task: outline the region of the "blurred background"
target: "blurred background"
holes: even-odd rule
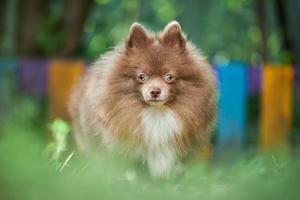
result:
[[[45,58],[54,57],[64,57],[94,59],[109,48],[124,39],[132,22],[137,21],[156,31],[162,29],[165,24],[174,19],[178,20],[191,40],[204,50],[207,56],[213,61],[222,61],[226,59],[236,59],[246,61],[255,64],[259,63],[264,59],[269,62],[288,62],[299,61],[299,2],[295,0],[284,1],[280,0],[227,0],[223,1],[213,0],[204,0],[200,1],[192,0],[183,1],[175,0],[162,1],[158,0],[149,1],[143,0],[122,1],[114,0],[28,0],[21,1],[16,0],[2,0],[1,5],[1,56],[25,56]]]
[[[76,151],[70,136],[69,116],[66,107],[67,100],[72,86],[80,77],[91,62],[123,40],[127,35],[131,24],[136,21],[155,31],[160,31],[170,20],[177,20],[181,25],[189,40],[197,45],[212,64],[218,77],[220,94],[218,120],[212,140],[212,147],[204,154],[212,160],[222,158],[224,151],[230,150],[241,155],[240,160],[252,158],[236,170],[246,174],[254,168],[254,180],[240,179],[234,175],[233,187],[236,192],[231,194],[235,197],[240,197],[249,185],[240,190],[238,184],[246,182],[255,185],[262,170],[272,177],[266,187],[255,186],[257,190],[262,189],[260,196],[266,198],[273,182],[273,171],[277,176],[283,165],[272,155],[270,159],[272,164],[266,164],[256,157],[262,155],[266,149],[282,146],[295,161],[300,149],[300,0],[294,0],[161,0],[1,0],[0,5],[0,159],[3,180],[0,172],[0,190],[6,198],[18,199],[13,190],[24,185],[25,178],[37,187],[41,187],[46,200],[55,182],[50,177],[54,172],[49,172],[45,163],[39,168],[41,156],[47,162],[54,159],[55,171],[62,171],[73,158]],[[193,168],[183,184],[192,183],[202,184],[203,169]],[[155,190],[151,184],[139,180],[134,184],[145,186],[146,193],[154,190],[159,194],[169,195],[177,185],[164,185],[165,191]],[[45,176],[50,179],[44,188],[38,184],[40,178],[26,175],[33,167],[41,177]],[[26,193],[23,199],[35,199],[39,197],[31,187],[21,190]],[[61,191],[68,190],[67,197],[76,197],[77,193],[72,193],[62,185],[73,181],[72,175],[60,183]],[[130,181],[136,178],[136,171],[126,171],[125,179]],[[219,177],[208,177],[211,191]],[[87,182],[97,170],[92,169],[87,176],[81,175]],[[222,182],[222,188],[218,194],[228,196],[228,191]],[[22,169],[14,166],[21,166],[30,159],[32,163]],[[18,174],[20,178],[10,178],[4,174]],[[292,181],[291,176],[282,178],[282,185],[287,180]],[[76,165],[74,172],[83,168],[81,163]],[[110,182],[98,176],[103,182],[99,183],[105,185]],[[298,195],[291,185],[291,195]],[[279,199],[281,193],[276,192],[272,194]],[[196,190],[200,196],[206,190]],[[85,192],[87,196],[94,193]],[[122,188],[123,182],[118,186]],[[80,188],[81,184],[74,186]]]

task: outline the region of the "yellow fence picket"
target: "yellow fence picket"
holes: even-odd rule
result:
[[[50,63],[49,76],[49,95],[51,115],[52,118],[61,118],[66,120],[70,119],[67,106],[69,98],[70,93],[74,86],[74,82],[75,84],[84,72],[85,63],[83,61],[75,60],[55,60]]]
[[[293,77],[293,69],[291,65],[282,65],[278,66],[272,65],[267,65],[263,67],[262,88],[262,97],[261,106],[262,110],[261,117],[261,144],[264,149],[275,147],[279,145],[286,145],[288,142],[288,138],[291,127],[292,121],[292,99]]]

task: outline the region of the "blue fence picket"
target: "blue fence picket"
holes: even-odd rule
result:
[[[19,65],[19,84],[21,91],[22,91],[27,94],[34,95],[45,95],[47,90],[48,76],[48,71],[49,65],[47,60],[39,59],[21,59]]]
[[[218,126],[217,145],[219,150],[226,150],[241,149],[245,138],[246,115],[246,111],[247,85],[248,81],[247,74],[247,65],[241,62],[233,61],[226,64],[217,65],[217,72],[219,80],[220,97],[219,106],[219,121]]]
[[[7,103],[10,100],[8,99],[11,93],[16,89],[17,75],[17,60],[14,58],[0,58],[0,103],[3,104]]]
[[[16,85],[17,64],[17,60],[14,58],[0,58],[0,95],[3,95],[3,92],[9,90],[14,89],[9,87],[15,87]]]

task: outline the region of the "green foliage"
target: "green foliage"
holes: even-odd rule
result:
[[[128,33],[130,25],[137,20],[142,23],[147,27],[155,31],[160,30],[171,20],[178,20],[187,34],[189,39],[202,49],[211,61],[219,62],[223,62],[229,59],[247,61],[254,64],[260,63],[261,57],[259,50],[262,42],[261,31],[257,23],[257,17],[255,1],[245,0],[228,0],[224,1],[214,0],[187,0],[183,1],[177,0],[155,0],[151,1],[143,0],[95,0],[89,16],[86,20],[81,40],[80,56],[86,57],[94,59],[114,46],[125,39]],[[37,37],[38,45],[43,52],[42,53],[48,55],[55,55],[61,46],[65,37],[64,33],[59,28],[63,3],[58,0],[51,4],[50,11],[47,21]],[[267,19],[267,45],[269,57],[269,61],[285,63],[291,61],[292,57],[289,53],[282,50],[282,40],[275,17],[274,9],[274,0],[269,0],[265,15]]]
[[[107,4],[111,2],[111,0],[95,0],[96,3],[101,4]]]
[[[61,22],[62,6],[62,2],[54,2],[56,3],[52,3],[49,9],[50,13],[46,20],[46,22],[43,26],[36,39],[37,40],[37,44],[40,48],[43,54],[50,56],[55,55],[59,49],[60,45],[62,44],[65,37],[64,33],[61,31],[59,27]]]
[[[165,1],[163,4],[161,0],[153,0],[150,5],[155,12],[155,15],[157,22],[166,24],[167,23],[177,18],[178,16],[182,11],[179,1],[173,0],[171,0]]]
[[[67,141],[68,135],[70,131],[70,127],[66,122],[61,119],[56,119],[51,123],[50,127],[51,133],[52,131],[53,141],[48,146],[48,151],[52,152],[52,159],[57,162],[59,162],[59,159],[63,152],[66,151],[67,147]]]
[[[188,35],[189,39],[197,44],[211,60],[220,61],[229,59],[244,60],[252,62],[257,62],[261,59],[258,52],[258,47],[261,41],[259,28],[256,24],[256,19],[253,1],[244,0],[240,1],[235,0],[219,1],[203,1],[189,0],[183,1],[175,0],[159,1],[161,0],[148,1],[144,0],[126,1],[122,1],[116,0],[112,1],[101,1],[99,0],[85,26],[85,40],[88,44],[87,49],[87,57],[95,57],[104,52],[108,49],[124,39],[128,33],[129,28],[132,22],[137,21],[141,22],[151,29],[158,30],[163,28],[169,21],[177,19],[182,25],[184,30]]]
[[[179,1],[173,0],[169,0],[162,2],[158,0],[153,1],[137,0],[127,0],[123,1],[119,0],[101,0],[97,1],[93,10],[85,25],[83,42],[84,46],[87,50],[87,52],[82,52],[87,56],[93,58],[106,51],[120,42],[124,40],[128,33],[131,24],[136,21],[139,21],[143,23],[148,27],[153,28],[160,28],[168,22],[176,18],[181,12]]]

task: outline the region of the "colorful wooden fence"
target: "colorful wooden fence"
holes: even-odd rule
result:
[[[13,94],[12,88],[15,88],[17,81],[17,63],[15,59],[11,58],[6,58],[8,59],[0,59],[0,118],[5,117],[5,113],[7,113],[9,108],[8,109],[9,102],[11,102]]]
[[[293,74],[293,70],[292,66],[288,65],[266,65],[263,69],[261,108],[262,113],[261,114],[261,143],[264,148],[269,148],[275,145],[287,144],[288,140],[288,135],[291,130],[292,114],[292,104]]]
[[[253,67],[249,67],[248,70],[248,95],[255,95],[260,94],[261,90],[261,83],[262,75],[262,71],[261,67],[257,66]]]
[[[84,72],[85,64],[83,61],[77,60],[55,60],[50,62],[49,77],[48,81],[49,87],[49,91],[50,105],[51,113],[53,118],[60,117],[68,120],[69,116],[68,112],[67,105],[69,98],[70,93],[74,85],[78,80]]]
[[[218,130],[217,143],[221,151],[225,149],[239,149],[242,147],[245,136],[246,128],[246,111],[247,89],[248,82],[247,75],[247,67],[245,63],[239,62],[231,62],[227,64],[218,65],[217,70],[219,81],[220,98],[219,105],[219,117]]]
[[[48,74],[49,64],[47,60],[39,59],[21,59],[19,63],[19,86],[22,91],[27,94],[34,95],[46,95],[47,90],[48,86]]]
[[[12,58],[8,58],[4,59],[0,59],[0,100],[1,104],[6,104],[9,100],[9,98],[7,94],[9,94],[13,91],[10,90],[16,85],[17,81],[17,63],[16,59]]]
[[[290,66],[279,66],[267,65],[263,67],[248,67],[245,63],[239,62],[228,62],[230,63],[216,65],[215,67],[219,80],[220,97],[219,106],[219,118],[218,122],[216,142],[220,150],[228,149],[235,150],[240,150],[244,145],[246,137],[248,133],[246,124],[248,107],[247,100],[249,96],[256,95],[261,95],[261,103],[260,116],[256,116],[261,119],[260,124],[260,143],[263,148],[275,145],[286,143],[288,139],[292,120],[292,100],[293,92],[299,96],[300,80],[300,72],[299,68]],[[4,94],[9,86],[17,82],[18,77],[19,88],[23,93],[31,95],[48,95],[50,104],[51,116],[69,119],[67,108],[67,104],[70,92],[74,84],[84,72],[85,66],[85,62],[78,60],[55,60],[47,61],[39,59],[21,59],[17,61],[14,59],[0,59],[0,102],[6,98]],[[293,85],[293,77],[295,77],[294,86]]]
[[[0,59],[0,84],[3,90],[6,85],[4,84],[9,84],[13,81],[14,82],[16,82],[15,78],[16,78],[17,63],[16,59],[12,58],[8,58],[4,59]]]

